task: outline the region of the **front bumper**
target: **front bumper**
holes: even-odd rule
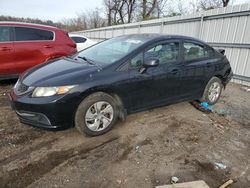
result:
[[[37,127],[46,128],[57,128],[57,126],[52,126],[50,121],[46,115],[39,113],[30,112],[24,111],[17,111],[17,110],[15,111],[19,118],[21,123],[32,125]]]
[[[62,129],[74,126],[74,115],[78,105],[78,98],[73,95],[75,94],[70,94],[63,96],[42,97],[38,98],[33,98],[28,95],[18,96],[12,91],[8,95],[10,103],[12,108],[16,113],[21,122],[25,124],[31,125],[37,127],[48,129]]]

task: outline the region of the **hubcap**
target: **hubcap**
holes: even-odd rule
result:
[[[215,83],[212,83],[209,89],[208,93],[208,97],[211,102],[215,102],[218,98],[220,94],[221,87],[219,83],[217,82],[213,82]]]
[[[113,119],[114,112],[113,108],[108,102],[104,101],[100,101],[95,103],[91,106],[90,106],[86,113],[85,118],[85,122],[88,128],[93,131],[99,131],[103,130],[107,127],[109,126]]]

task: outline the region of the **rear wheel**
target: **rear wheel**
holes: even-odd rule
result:
[[[207,104],[213,105],[219,100],[223,87],[221,80],[217,77],[212,77],[208,83],[205,89],[203,94],[202,101],[207,102],[209,103]]]
[[[75,117],[75,125],[78,130],[82,133],[84,133],[91,136],[97,136],[105,133],[111,129],[117,120],[117,106],[113,97],[105,93],[101,92],[97,92],[97,93],[92,94],[83,100],[80,104],[77,110]]]

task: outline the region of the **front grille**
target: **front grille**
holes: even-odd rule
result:
[[[18,81],[15,86],[15,92],[17,95],[21,95],[26,93],[30,91],[32,88],[22,83],[18,80]]]

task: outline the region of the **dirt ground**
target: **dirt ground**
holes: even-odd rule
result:
[[[110,187],[147,188],[170,183],[171,176],[177,176],[180,182],[199,180],[203,180],[211,187],[217,187],[229,179],[233,179],[235,183],[229,187],[250,188],[250,92],[243,91],[240,85],[230,83],[219,102],[213,107],[216,113],[205,114],[197,110],[187,102],[172,105],[128,116],[126,122],[119,122],[111,132],[99,137],[89,137],[81,135],[73,128],[62,131],[48,131],[35,128],[19,123],[15,112],[11,111],[5,94],[15,82],[0,82],[0,187],[30,187],[60,187],[81,188]],[[215,162],[226,165],[225,169],[216,168]]]

